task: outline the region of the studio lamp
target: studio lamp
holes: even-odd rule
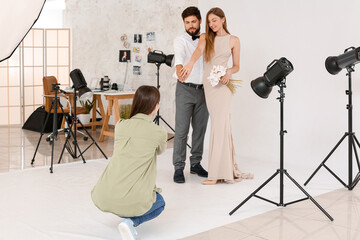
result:
[[[293,66],[290,61],[289,61],[284,57],[283,57],[278,60],[273,60],[275,61],[271,62],[269,66],[267,66],[267,70],[262,77],[259,77],[251,82],[251,86],[254,91],[259,97],[263,98],[267,98],[271,92],[272,91],[272,87],[278,84],[291,72],[293,71]]]
[[[263,98],[267,98],[271,91],[273,86],[276,85],[280,88],[278,92],[280,96],[276,99],[278,99],[280,103],[280,164],[280,168],[278,168],[274,174],[273,174],[252,193],[229,213],[231,215],[247,202],[250,198],[255,197],[273,204],[277,206],[281,206],[285,207],[292,204],[305,200],[311,200],[331,221],[335,220],[315,201],[312,196],[303,189],[300,185],[289,173],[284,167],[284,136],[287,132],[284,128],[284,104],[285,96],[284,89],[286,86],[285,82],[285,78],[289,73],[293,71],[293,64],[285,58],[283,57],[278,60],[274,60],[268,67],[263,77],[259,77],[251,82],[251,86],[254,91],[258,95]],[[270,199],[265,198],[256,194],[264,187],[277,176],[278,174],[280,178],[280,195],[279,202],[276,202]],[[285,203],[284,200],[284,177],[286,177],[303,192],[307,196],[304,198],[289,202]]]
[[[360,47],[357,48],[353,47],[348,47],[350,48],[345,49],[344,53],[336,57],[334,56],[330,56],[326,59],[325,64],[327,70],[330,74],[335,75],[339,73],[343,68],[347,68],[360,62]]]
[[[157,89],[160,89],[159,76],[160,76],[159,73],[160,66],[163,62],[164,63],[168,66],[171,67],[174,65],[174,56],[173,54],[167,55],[163,54],[163,52],[161,51],[155,50],[153,51],[148,53],[148,63],[155,63],[155,64],[157,67],[157,74],[156,72],[157,80]],[[169,123],[160,115],[160,111],[158,110],[156,115],[154,119],[154,123],[158,125],[159,125],[161,119],[175,134],[175,131],[173,127],[171,127]],[[173,138],[169,138],[168,140],[169,140]]]
[[[91,99],[93,95],[93,93],[87,86],[86,80],[85,79],[82,73],[79,69],[74,69],[74,70],[70,72],[70,77],[74,85],[74,89],[78,91],[79,91],[79,98],[81,101],[85,101]]]
[[[359,183],[360,179],[360,161],[359,157],[357,153],[360,148],[360,143],[355,134],[353,130],[353,107],[352,92],[352,72],[354,72],[354,65],[360,62],[360,48],[348,47],[350,48],[345,49],[344,53],[336,57],[332,56],[328,57],[325,62],[325,66],[328,72],[333,75],[337,74],[344,68],[346,68],[347,72],[346,76],[348,77],[348,88],[345,92],[348,98],[348,102],[346,106],[347,112],[348,122],[348,129],[343,136],[333,148],[330,152],[326,157],[315,170],[305,183],[306,186],[309,182],[320,169],[322,167],[329,171],[341,184],[349,190],[353,190],[355,186]],[[333,171],[326,165],[327,160],[329,160],[332,155],[345,139],[348,136],[347,147],[348,151],[347,155],[348,157],[347,161],[348,165],[348,173],[347,184]],[[355,154],[355,157],[358,168],[358,171],[354,179],[353,176],[354,172],[353,165],[353,154]]]
[[[153,52],[149,52],[148,55],[148,63],[152,63],[159,64],[159,65],[163,63],[164,63],[170,67],[172,67],[174,63],[174,56],[173,54],[169,55],[164,55],[162,51],[154,50]]]

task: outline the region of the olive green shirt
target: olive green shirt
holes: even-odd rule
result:
[[[157,154],[161,154],[166,148],[167,134],[164,128],[154,124],[149,116],[144,114],[138,114],[127,120],[121,120],[116,124],[115,129],[114,151],[111,160],[93,189],[91,195],[94,204],[101,210],[105,212],[110,212],[123,217],[130,217],[142,215],[148,211],[156,200],[156,192],[161,192],[156,187],[156,158]]]

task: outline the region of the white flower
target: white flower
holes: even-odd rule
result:
[[[216,86],[219,82],[221,77],[225,75],[226,73],[226,68],[220,65],[216,66],[214,65],[210,73],[210,76],[208,77],[207,78],[212,86],[212,87]]]

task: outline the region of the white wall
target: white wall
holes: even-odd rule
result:
[[[240,38],[241,44],[240,72],[233,77],[244,80],[243,86],[234,97],[232,112],[233,135],[239,162],[255,159],[279,161],[279,117],[278,87],[274,87],[272,92],[268,99],[262,99],[253,92],[250,86],[250,81],[262,75],[266,71],[266,67],[274,60],[284,56],[294,64],[294,70],[287,78],[287,84],[285,102],[285,129],[289,132],[285,136],[285,163],[289,162],[317,166],[330,151],[347,129],[347,97],[345,93],[347,83],[346,69],[334,76],[327,72],[324,65],[325,59],[330,55],[335,56],[339,55],[349,46],[360,47],[360,34],[358,22],[358,12],[360,8],[360,1],[356,0],[339,1],[335,0],[306,0],[302,1],[294,0],[276,0],[272,1],[260,0],[245,1],[223,0],[199,0],[199,7],[204,17],[209,9],[213,7],[222,7],[227,17],[229,31]],[[359,131],[360,85],[360,65],[355,67],[353,78],[354,132]],[[347,166],[347,140],[336,153],[332,162],[337,166]]]

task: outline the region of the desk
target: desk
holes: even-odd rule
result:
[[[105,115],[101,115],[106,117],[104,118],[103,119],[103,124],[99,140],[99,142],[103,142],[104,140],[104,136],[114,136],[114,132],[109,130],[108,124],[110,117],[113,113],[112,107],[113,108],[114,106],[114,114],[115,124],[119,121],[120,117],[119,106],[118,100],[123,99],[132,99],[136,93],[132,92],[123,92],[117,91],[115,92],[105,92],[95,93],[94,91],[94,96],[100,94],[105,96],[105,98],[108,102],[107,110]]]
[[[97,121],[96,119],[97,108],[99,108],[102,119],[103,119],[103,116],[105,116],[105,113],[101,98],[102,93],[94,92],[93,94],[93,98],[94,104],[93,102],[92,117],[92,121],[87,125],[90,126],[91,126],[93,132],[94,131],[96,130],[96,126],[100,125],[101,126],[103,125],[103,121]]]

